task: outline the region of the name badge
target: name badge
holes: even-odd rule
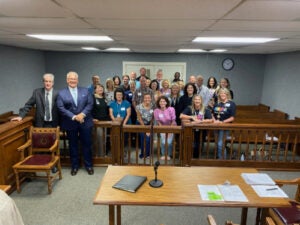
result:
[[[159,114],[159,118],[164,118],[164,114]]]
[[[121,107],[121,111],[125,111],[125,107]]]
[[[127,94],[130,96],[132,96],[132,93]]]
[[[138,92],[138,96],[141,96],[142,95],[141,92]]]
[[[226,103],[225,106],[225,107],[229,107],[230,105],[230,103]]]

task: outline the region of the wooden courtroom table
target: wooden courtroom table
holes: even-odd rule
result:
[[[247,221],[247,213],[249,207],[255,208],[286,207],[290,206],[288,199],[282,198],[260,198],[255,192],[250,185],[246,184],[241,176],[241,173],[257,173],[257,169],[245,168],[193,167],[176,167],[162,166],[158,168],[158,178],[164,182],[162,188],[153,188],[149,186],[148,182],[154,178],[154,171],[153,167],[147,166],[108,166],[107,170],[102,180],[100,187],[97,192],[93,202],[96,205],[109,205],[109,225],[115,225],[115,209],[116,213],[117,224],[121,225],[121,205],[161,206],[183,206],[216,207],[229,207],[242,208],[241,225],[245,225]],[[200,184],[208,184],[212,185],[223,184],[226,180],[232,184],[238,185],[249,200],[248,202],[206,201],[202,200],[197,185]],[[126,174],[147,176],[147,181],[140,187],[136,193],[131,193],[113,188],[111,187]],[[260,220],[261,212],[259,211],[257,222]]]

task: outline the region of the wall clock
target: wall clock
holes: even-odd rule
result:
[[[223,69],[228,71],[233,69],[234,65],[234,63],[233,59],[227,58],[223,60],[222,65]]]

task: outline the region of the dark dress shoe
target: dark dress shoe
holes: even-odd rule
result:
[[[93,168],[88,168],[86,169],[89,175],[93,175],[94,173],[94,172]]]
[[[72,169],[71,171],[71,175],[74,176],[77,174],[78,170],[79,169]]]

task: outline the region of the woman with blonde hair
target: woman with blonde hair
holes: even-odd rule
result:
[[[105,95],[107,102],[108,106],[114,99],[114,81],[110,78],[109,77],[106,81],[106,86]]]
[[[203,98],[199,95],[194,95],[192,99],[192,105],[185,108],[183,112],[180,115],[180,119],[183,120],[189,120],[193,123],[197,124],[202,123],[209,123],[213,122],[213,119],[210,111],[204,107],[202,99]],[[199,156],[200,132],[199,130],[195,130],[194,133],[194,143],[193,154],[193,158],[198,158]],[[207,132],[203,132],[202,135],[202,143],[204,142],[205,134]]]
[[[164,79],[163,81],[162,79],[162,86],[160,90],[161,94],[167,97],[169,97],[171,93],[170,84],[168,79]]]
[[[236,111],[236,107],[235,103],[231,100],[231,96],[230,91],[226,88],[220,88],[218,92],[218,101],[215,105],[213,109],[214,119],[214,123],[220,123],[218,124],[228,123],[232,123],[234,120]],[[216,132],[218,140],[217,142],[218,148],[218,158],[221,159],[226,159],[226,150],[225,148],[224,155],[222,154],[223,142],[223,137],[225,134],[226,138],[229,134],[229,130],[217,130]]]

